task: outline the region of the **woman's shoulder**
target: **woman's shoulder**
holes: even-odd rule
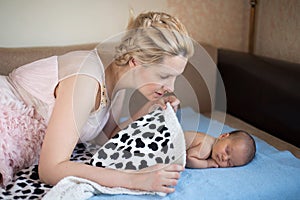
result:
[[[93,50],[89,51],[85,50],[83,51],[72,51],[58,57],[59,75],[60,79],[76,74],[83,74],[91,76],[95,78],[100,82],[102,82],[104,77],[104,67],[98,55],[97,51]]]
[[[85,62],[94,62],[96,63],[101,62],[101,61],[98,55],[97,51],[93,50],[80,50],[76,51],[72,51],[62,55],[58,56],[59,63],[65,65],[72,64],[76,64],[80,63],[85,64]]]

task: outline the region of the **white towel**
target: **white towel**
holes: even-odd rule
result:
[[[95,195],[104,194],[120,194],[143,195],[154,195],[156,194],[161,196],[165,196],[167,194],[163,193],[155,192],[151,192],[135,190],[125,189],[127,188],[115,187],[113,188],[102,186],[92,181],[85,179],[72,176],[70,176],[63,179],[56,184],[42,199],[43,200],[84,200],[89,198]]]
[[[145,162],[149,166],[159,163],[163,163],[167,164],[172,163],[176,163],[185,166],[186,151],[184,135],[183,131],[173,110],[169,102],[165,110],[158,109],[129,124],[126,128],[120,131],[117,136],[116,136],[103,145],[91,159],[91,164],[93,165],[107,167],[117,169],[128,169],[128,166],[137,170],[145,167]],[[135,190],[131,190],[124,188],[117,187],[111,188],[103,186],[88,180],[76,177],[67,177],[63,179],[46,194],[43,200],[62,199],[60,200],[67,199],[77,200],[87,199],[94,195],[103,194],[121,194],[144,195],[144,194],[165,196],[165,193],[151,192]],[[136,141],[143,141],[142,148],[140,145],[141,143]],[[150,144],[157,143],[155,148]],[[121,162],[123,167],[117,167]],[[115,155],[118,154],[117,160],[113,155]],[[125,143],[123,138],[127,138]],[[131,150],[125,150],[129,148]]]

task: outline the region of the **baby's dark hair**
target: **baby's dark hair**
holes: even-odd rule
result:
[[[252,161],[255,156],[256,150],[256,144],[254,138],[247,132],[243,130],[236,130],[229,132],[231,138],[235,139],[243,139],[246,143],[248,147],[246,154],[246,160],[244,165],[245,165]]]

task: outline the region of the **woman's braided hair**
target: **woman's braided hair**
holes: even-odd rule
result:
[[[116,47],[115,63],[118,65],[126,65],[132,57],[138,60],[143,64],[148,64],[152,63],[156,64],[162,62],[165,56],[183,56],[189,59],[193,54],[194,49],[192,41],[184,25],[176,18],[168,14],[161,12],[149,12],[138,15],[135,19],[131,16],[125,35],[122,39],[120,45]]]

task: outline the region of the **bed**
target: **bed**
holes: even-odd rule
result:
[[[186,95],[190,95],[186,90],[182,90],[182,83],[177,83],[178,96],[188,100],[183,102],[181,109],[176,113],[184,130],[198,130],[215,136],[221,132],[226,132],[235,129],[241,129],[245,130],[254,136],[257,144],[257,153],[253,161],[249,164],[243,167],[230,168],[226,169],[186,169],[181,175],[180,181],[176,187],[176,192],[163,197],[155,195],[144,195],[140,196],[128,195],[107,195],[103,194],[94,196],[89,199],[93,200],[108,199],[221,199],[299,199],[300,193],[300,150],[296,147],[254,127],[233,116],[226,114],[226,110],[217,111],[213,109],[214,95],[209,91],[214,90],[215,84],[215,79],[210,79],[211,83],[208,88],[200,74],[197,75],[192,67],[188,67],[183,76],[189,81],[190,88],[195,91],[194,97]],[[14,68],[39,58],[57,54],[61,54],[73,50],[94,48],[94,44],[63,47],[14,48],[0,48],[0,70],[1,74],[6,74]],[[37,171],[37,165],[34,165],[17,173],[12,183],[8,185],[6,189],[0,188],[0,199],[40,199],[53,187],[40,182]],[[90,144],[78,144],[72,155],[72,160],[87,163],[92,156],[91,149],[97,150],[97,147]],[[216,63],[217,56],[216,49],[210,46],[203,45],[211,57]],[[211,77],[216,77],[216,71],[210,71],[206,74]],[[196,107],[192,102],[194,99],[199,100]]]
[[[253,161],[244,167],[227,168],[195,169],[186,169],[182,172],[181,177],[175,192],[164,197],[153,195],[111,195],[107,194],[95,195],[89,200],[120,199],[124,200],[129,199],[219,199],[293,199],[298,199],[300,195],[300,176],[300,160],[288,151],[280,151],[254,135],[257,147],[257,152]],[[28,199],[39,199],[47,193],[52,187],[44,184],[38,180],[37,169],[37,165],[28,168],[20,171],[15,177],[14,182],[5,190],[1,189],[0,195],[0,199],[12,199],[16,197]],[[236,129],[232,127],[219,122],[194,111],[191,107],[186,107],[177,112],[180,120],[184,115],[184,120],[180,122],[184,130],[196,130],[209,133],[210,135],[217,136],[218,131],[221,127],[223,133]],[[92,155],[90,149],[93,148],[90,144],[79,144],[73,154],[71,159],[82,162],[88,163]],[[94,150],[98,150],[95,146]],[[195,124],[195,121],[200,124]]]

